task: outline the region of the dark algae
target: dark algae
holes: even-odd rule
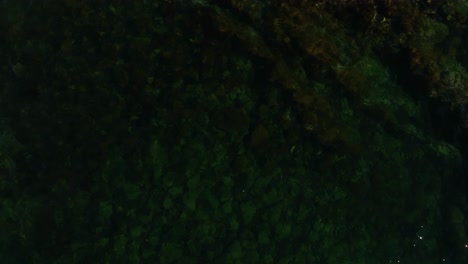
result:
[[[0,248],[1,264],[146,263],[307,263],[315,264],[440,263],[468,264],[468,96],[468,4],[466,0],[228,0],[42,1],[4,0],[0,2]]]

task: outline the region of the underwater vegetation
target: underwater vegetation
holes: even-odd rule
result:
[[[380,263],[392,261],[404,263],[463,263],[467,261],[467,180],[468,130],[466,122],[468,100],[467,1],[342,0],[278,1],[231,0],[227,1],[91,1],[66,0],[59,3],[28,1],[4,1],[0,3],[1,57],[0,76],[0,245],[0,255],[6,263]]]

